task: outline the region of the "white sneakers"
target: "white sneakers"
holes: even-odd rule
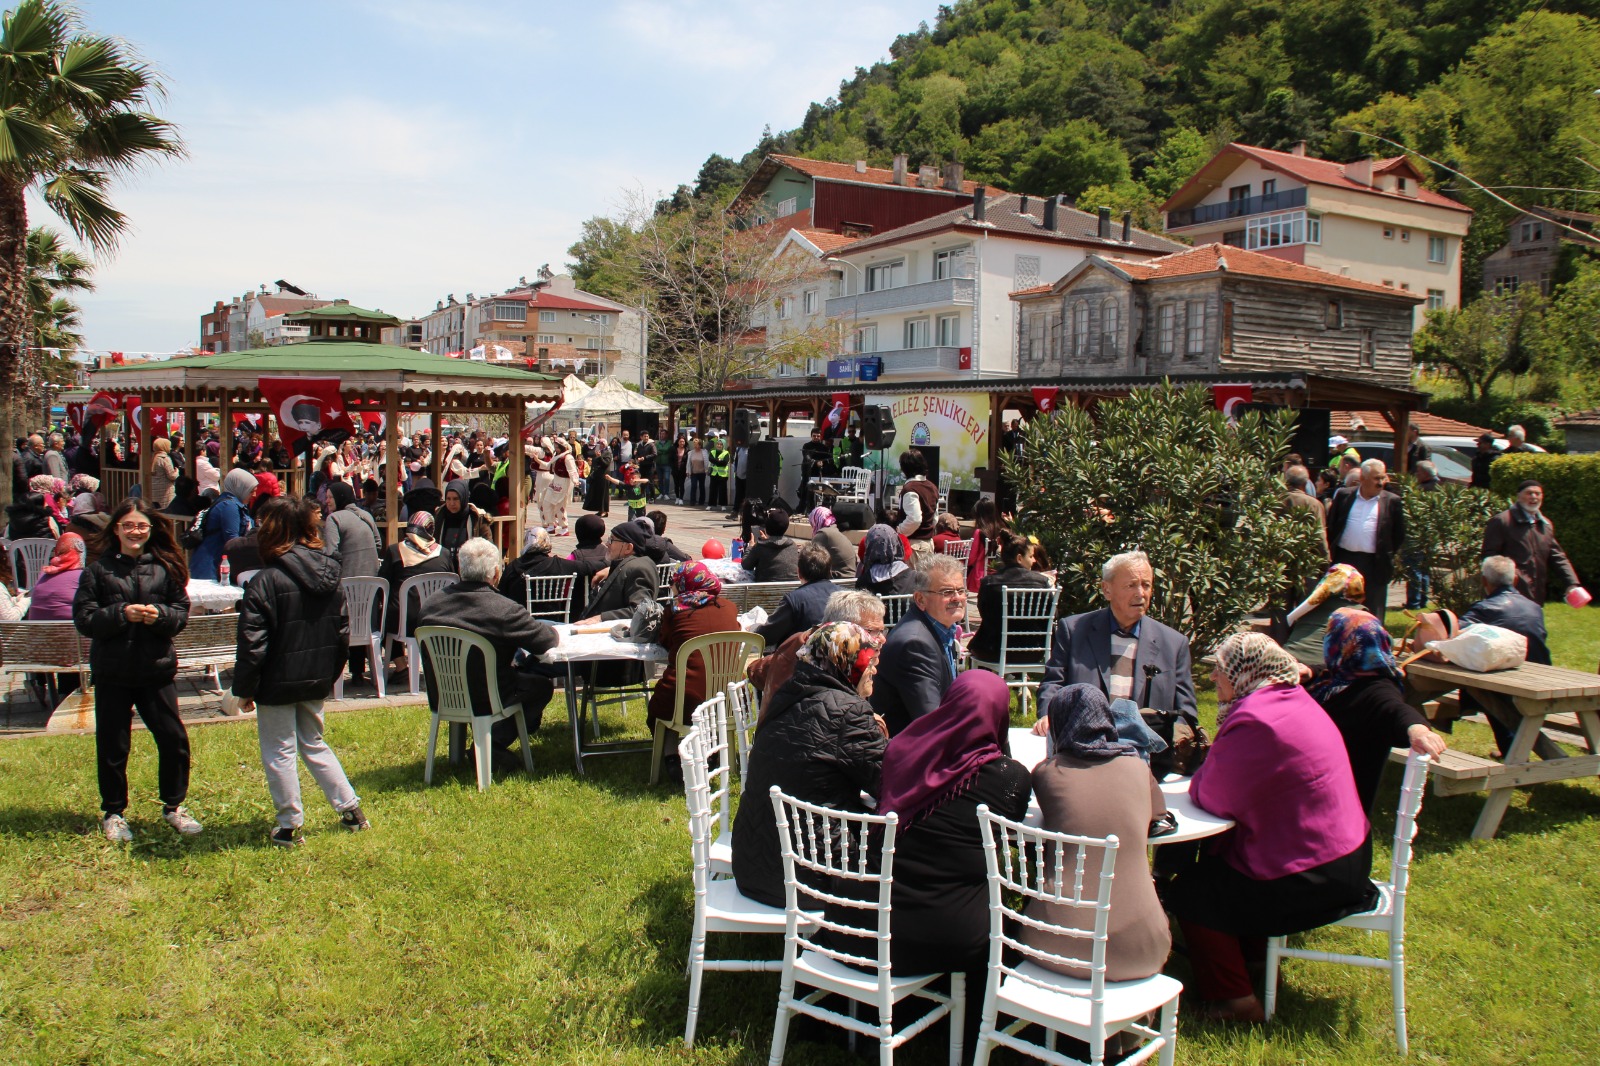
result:
[[[126,820],[119,814],[106,815],[102,820],[102,829],[107,840],[116,843],[125,843],[133,841],[133,834]]]
[[[186,836],[198,835],[204,827],[188,811],[186,807],[181,806],[163,812],[163,819],[179,833]]]

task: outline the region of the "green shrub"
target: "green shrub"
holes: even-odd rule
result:
[[[1519,424],[1525,428],[1529,441],[1547,449],[1565,446],[1564,433],[1552,424],[1559,415],[1554,407],[1526,400],[1495,395],[1485,399],[1469,400],[1459,397],[1437,397],[1430,400],[1428,411],[1432,414],[1491,429],[1502,437],[1510,425]]]
[[[1479,564],[1484,529],[1488,519],[1508,505],[1504,496],[1462,485],[1442,483],[1436,491],[1418,491],[1414,480],[1407,478],[1403,497],[1407,540],[1396,561],[1396,574],[1404,575],[1408,557],[1421,553],[1421,564],[1432,576],[1432,604],[1460,613],[1482,597]]]
[[[1518,484],[1527,479],[1540,480],[1545,490],[1543,512],[1553,525],[1559,541],[1586,584],[1600,578],[1600,454],[1562,455],[1515,453],[1502,456],[1491,465],[1492,488],[1497,494],[1514,495]]]
[[[1150,556],[1156,578],[1150,615],[1186,634],[1198,653],[1207,651],[1265,601],[1276,600],[1320,568],[1322,537],[1311,512],[1283,508],[1284,489],[1276,474],[1291,435],[1291,413],[1247,413],[1230,425],[1206,388],[1163,385],[1099,404],[1094,416],[1072,405],[1031,421],[1027,431],[1024,461],[1004,460],[1006,477],[1019,490],[1015,528],[1038,537],[1057,564],[1063,615],[1101,607],[1101,566],[1111,555],[1138,547]]]

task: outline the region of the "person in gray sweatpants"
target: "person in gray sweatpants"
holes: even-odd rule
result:
[[[349,630],[348,612],[342,590],[340,559],[323,551],[318,508],[314,500],[274,498],[260,510],[258,539],[263,567],[249,583],[240,604],[233,691],[245,712],[255,708],[264,773],[278,817],[270,842],[287,848],[300,844],[303,815],[295,756],[297,751],[347,829],[360,830],[371,827],[337,757],[323,739],[323,705],[347,659]]]

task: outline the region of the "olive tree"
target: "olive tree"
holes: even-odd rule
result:
[[[1322,539],[1315,516],[1286,506],[1278,470],[1292,434],[1293,413],[1245,413],[1234,422],[1217,410],[1207,388],[1166,384],[1100,403],[1092,413],[1069,405],[1032,420],[1021,458],[1005,457],[1005,474],[1017,490],[1016,530],[1036,536],[1056,562],[1063,614],[1100,607],[1101,565],[1113,554],[1138,548],[1149,554],[1156,577],[1150,614],[1186,634],[1197,651],[1209,649],[1268,601],[1282,602],[1321,566]]]

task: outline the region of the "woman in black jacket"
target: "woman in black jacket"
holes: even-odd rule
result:
[[[583,580],[579,578],[580,566],[572,560],[554,556],[548,531],[542,527],[535,527],[526,534],[524,553],[505,566],[497,591],[520,606],[526,606],[529,579],[541,577],[557,577],[570,575],[574,577],[572,594],[569,599],[568,620],[578,618],[584,602]]]
[[[298,833],[303,822],[296,750],[348,830],[370,828],[356,795],[335,754],[323,740],[323,705],[347,659],[349,636],[348,612],[340,583],[340,559],[324,552],[319,533],[320,513],[314,499],[272,498],[260,512],[259,544],[264,566],[248,585],[240,606],[233,694],[241,700],[241,712],[256,711],[262,761],[278,822],[269,839],[274,846],[293,847],[303,842]]]
[[[997,664],[1001,651],[1005,593],[1006,588],[1025,588],[1048,589],[1051,582],[1046,575],[1033,570],[1034,544],[1023,537],[1013,537],[1000,550],[1002,570],[981,579],[978,593],[978,609],[981,621],[968,647],[968,652],[974,659]],[[1043,651],[1033,653],[1035,663],[1044,661]],[[1032,622],[1038,634],[1040,624]]]
[[[103,810],[102,829],[108,840],[127,843],[133,835],[123,815],[128,803],[127,764],[130,749],[132,714],[135,708],[157,745],[159,756],[159,787],[166,821],[182,835],[197,835],[203,828],[183,805],[187,795],[191,758],[187,732],[180,717],[174,683],[177,661],[173,638],[185,627],[189,612],[187,564],[166,519],[144,500],[130,497],[116,508],[98,547],[102,555],[84,572],[72,604],[76,630],[90,638],[90,663],[94,681],[98,778]]]
[[[888,731],[869,705],[880,642],[852,621],[821,625],[801,649],[793,676],[771,696],[749,754],[749,772],[743,791],[752,801],[741,803],[733,826],[733,872],[742,895],[777,908],[784,905],[783,873],[774,813],[770,802],[760,802],[774,783],[792,797],[846,811],[865,812],[860,793],[877,794]]]

